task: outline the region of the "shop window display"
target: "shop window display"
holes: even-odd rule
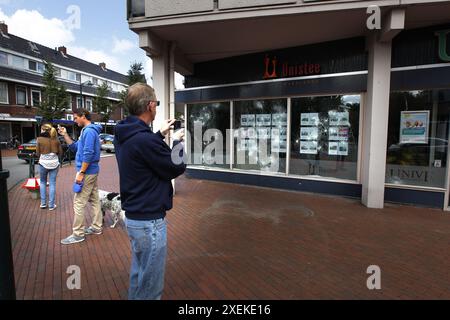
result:
[[[390,184],[445,188],[448,145],[448,129],[450,113],[450,90],[420,90],[418,91],[392,92],[390,98],[389,124],[388,131],[387,152],[386,183]]]
[[[360,95],[335,95],[337,96],[305,97],[292,99],[291,116],[291,141],[290,174],[306,176],[327,177],[349,180],[357,180],[357,172],[359,129]]]
[[[275,99],[271,100],[256,100],[234,101],[234,157],[233,168],[237,169],[276,173],[286,173],[287,131],[287,99]]]

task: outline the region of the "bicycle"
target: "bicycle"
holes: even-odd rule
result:
[[[7,146],[8,150],[13,150],[17,149],[20,144],[20,142],[17,138],[17,136],[12,136],[7,142]]]

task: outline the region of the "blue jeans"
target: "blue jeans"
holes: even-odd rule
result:
[[[59,170],[59,166],[58,168],[52,170],[48,170],[41,165],[39,165],[40,171],[40,189],[41,205],[46,205],[46,193],[47,177],[48,174],[49,178],[49,207],[51,208],[55,206],[56,181],[57,174]]]
[[[126,225],[131,244],[132,254],[132,258],[130,274],[130,282],[128,296],[128,300],[160,300],[163,292],[164,284],[165,265],[167,248],[167,228],[165,219],[140,221],[136,220],[126,219]]]

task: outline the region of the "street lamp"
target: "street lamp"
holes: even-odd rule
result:
[[[80,78],[80,108],[83,108],[83,97],[82,90],[83,86],[91,86],[93,85],[91,81],[89,80],[82,83]]]
[[[8,198],[7,181],[9,174],[9,170],[3,170],[1,150],[0,151],[0,262],[0,300],[16,300],[13,260],[11,241]]]

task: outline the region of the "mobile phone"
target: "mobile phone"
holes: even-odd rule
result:
[[[181,124],[182,124],[181,120],[176,120],[173,125],[174,129],[174,131],[181,129]]]

